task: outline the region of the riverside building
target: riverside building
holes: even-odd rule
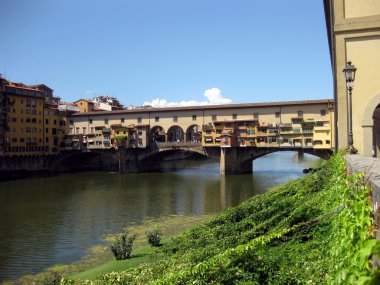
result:
[[[380,69],[380,1],[368,0],[324,0],[325,12],[334,83],[334,94],[336,106],[336,149],[344,148],[349,144],[348,133],[349,126],[348,105],[348,95],[346,81],[343,70],[349,60],[357,69],[352,94],[352,117],[353,145],[360,155],[380,157],[380,83],[379,79]]]
[[[37,155],[54,154],[59,153],[61,143],[66,132],[66,113],[58,111],[58,104],[59,98],[53,96],[53,90],[44,84],[32,85],[26,85],[22,83],[15,83],[0,77],[0,155],[16,156],[29,155]]]

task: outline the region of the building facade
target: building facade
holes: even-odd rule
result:
[[[342,71],[349,60],[355,65],[357,69],[352,95],[352,121],[354,146],[360,155],[380,157],[380,83],[379,79],[380,71],[380,1],[366,0],[324,0],[325,12],[334,81],[334,93],[336,108],[336,148],[345,148],[348,144],[347,90],[345,78]]]
[[[95,103],[91,101],[84,99],[80,99],[74,102],[74,103],[78,108],[79,106],[79,112],[84,113],[89,112],[93,112],[95,108]]]
[[[53,97],[53,90],[43,84],[27,86],[21,83],[15,83],[0,77],[0,110],[1,114],[0,137],[0,155],[18,156],[25,155],[37,155],[54,154],[59,153],[60,149],[61,143],[66,133],[66,113],[58,111],[58,98]]]
[[[332,129],[334,117],[334,107],[333,100],[311,100],[307,101],[278,102],[249,104],[216,105],[193,107],[137,109],[106,112],[98,112],[76,113],[69,116],[69,136],[83,136],[87,142],[89,137],[99,148],[105,149],[120,146],[135,148],[144,148],[153,142],[166,142],[170,143],[195,142],[202,143],[203,146],[234,147],[272,147],[319,148],[330,149],[334,147],[334,133]],[[98,142],[94,142],[98,138]]]

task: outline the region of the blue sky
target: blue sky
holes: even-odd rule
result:
[[[0,71],[8,80],[30,84],[43,83],[54,89],[55,95],[66,101],[74,101],[80,98],[89,98],[99,95],[116,96],[125,106],[156,102],[156,106],[210,103],[229,103],[262,102],[332,98],[332,78],[322,0],[311,1],[299,0],[290,1],[228,0],[72,0],[0,0],[0,11],[1,41],[0,48]]]

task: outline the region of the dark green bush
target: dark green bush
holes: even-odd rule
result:
[[[124,260],[130,257],[132,250],[133,243],[136,237],[135,235],[128,237],[128,233],[124,233],[122,234],[121,234],[111,243],[110,248],[117,260]]]
[[[61,280],[61,278],[60,274],[51,272],[42,280],[42,285],[59,285]]]
[[[155,228],[155,229],[148,231],[147,234],[148,243],[152,246],[156,247],[160,246],[160,244],[162,233],[158,228]]]

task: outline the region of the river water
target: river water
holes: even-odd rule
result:
[[[268,155],[254,161],[252,174],[225,176],[219,175],[219,161],[207,160],[188,160],[167,162],[162,173],[123,174],[103,172],[89,172],[64,174],[52,177],[27,179],[0,183],[0,281],[16,279],[22,275],[39,272],[52,265],[69,263],[80,259],[90,246],[105,243],[102,239],[105,235],[121,231],[129,223],[141,223],[145,218],[169,215],[195,215],[215,213],[227,207],[233,206],[271,187],[302,176],[302,168],[317,166],[318,158],[307,155],[299,157],[293,152],[282,152]]]

